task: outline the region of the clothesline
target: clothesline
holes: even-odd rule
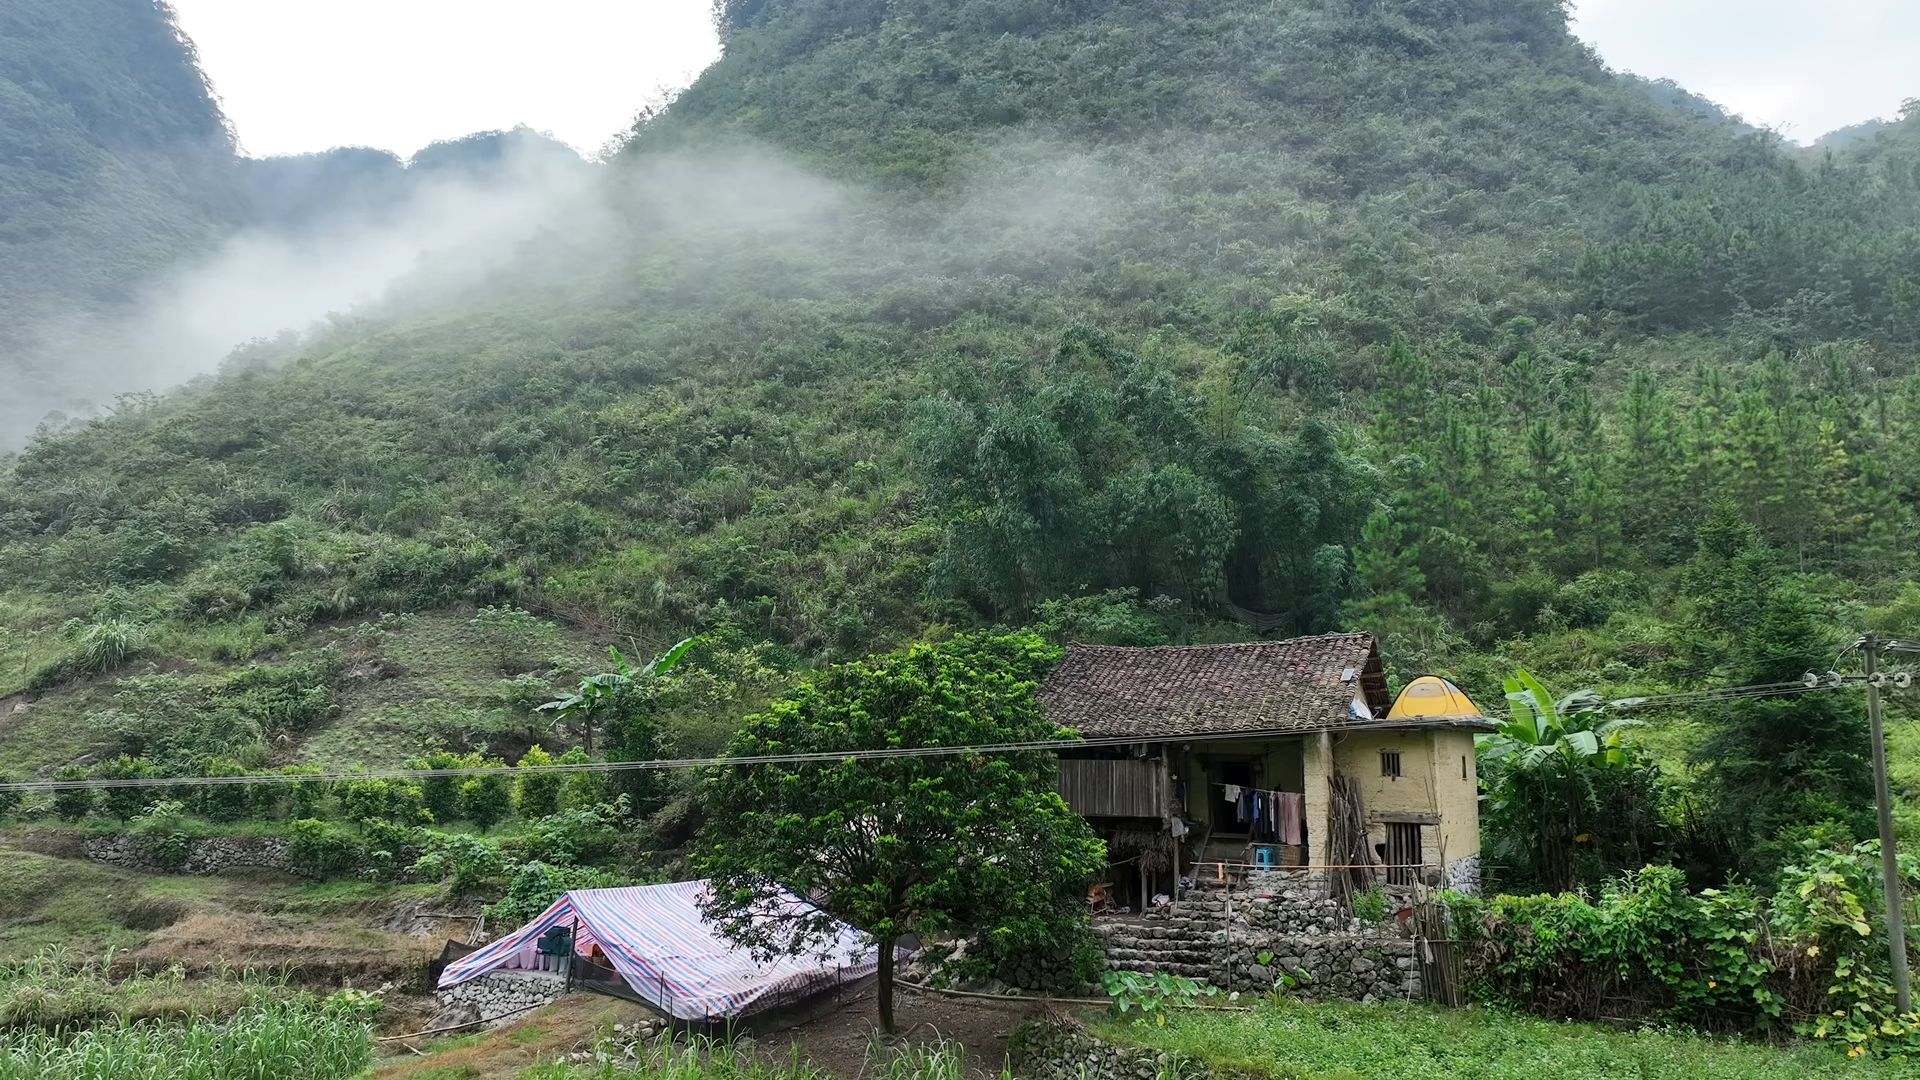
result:
[[[1232,784],[1214,781],[1216,782],[1209,782],[1211,786],[1224,788],[1228,787],[1237,788],[1244,791],[1253,791],[1267,794],[1284,795],[1304,795],[1304,792],[1291,792],[1278,789],[1265,789],[1247,784]]]
[[[1208,785],[1224,789],[1225,801],[1233,805],[1236,822],[1251,825],[1250,832],[1263,832],[1269,838],[1291,846],[1304,844],[1306,830],[1304,793],[1280,791],[1230,783],[1213,782]],[[1181,795],[1184,804],[1184,790]]]

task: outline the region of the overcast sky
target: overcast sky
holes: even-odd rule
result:
[[[1668,77],[1759,124],[1780,129],[1789,137],[1807,143],[1834,129],[1875,117],[1892,119],[1905,99],[1920,97],[1920,0],[1576,0],[1576,33],[1593,44],[1611,66],[1650,77]]]
[[[584,152],[594,152],[667,88],[683,86],[718,54],[705,0],[197,0],[172,0],[248,153],[260,156],[365,144],[407,155],[434,140],[522,124],[550,132]],[[1802,142],[1868,117],[1891,117],[1904,99],[1920,95],[1920,0],[1576,0],[1576,29],[1614,68],[1670,79]]]

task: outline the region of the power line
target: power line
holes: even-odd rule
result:
[[[888,760],[960,755],[1036,752],[1123,747],[1157,740],[1130,735],[978,744],[690,758],[594,762],[516,767],[511,775],[526,775],[655,771],[776,764],[836,763],[849,761]],[[407,780],[501,775],[505,767],[467,766],[463,767],[212,776],[100,778],[27,781],[0,784],[0,792],[53,792],[73,790],[331,783],[370,780]],[[1638,710],[1665,706],[1776,697],[1844,688],[1828,683],[1801,682],[1718,688],[1604,702],[1602,709]],[[1177,741],[1214,741],[1245,737],[1258,732],[1236,731],[1181,736]],[[1365,722],[1353,726],[1364,731]]]

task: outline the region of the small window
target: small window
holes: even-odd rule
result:
[[[1462,780],[1466,780],[1470,779],[1468,771],[1468,763],[1466,755],[1461,755],[1461,776]]]
[[[1381,776],[1398,779],[1402,774],[1402,766],[1401,753],[1396,750],[1381,751]]]

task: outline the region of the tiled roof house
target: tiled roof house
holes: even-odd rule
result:
[[[1279,641],[1203,646],[1124,647],[1073,645],[1040,687],[1039,700],[1050,720],[1101,744],[1061,759],[1060,788],[1070,804],[1115,841],[1109,848],[1156,873],[1140,872],[1124,891],[1142,903],[1197,867],[1293,866],[1313,870],[1334,866],[1332,817],[1336,797],[1359,804],[1383,880],[1404,884],[1419,881],[1471,887],[1478,879],[1479,828],[1473,735],[1492,726],[1453,684],[1430,678],[1415,681],[1396,704],[1390,697],[1377,643],[1369,633],[1346,633]],[[1143,836],[1165,833],[1165,848],[1151,857],[1142,856]]]

